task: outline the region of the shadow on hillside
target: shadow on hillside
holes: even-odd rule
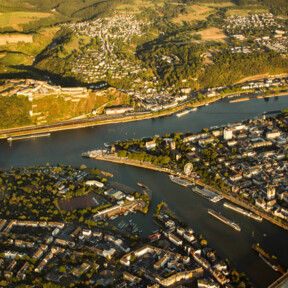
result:
[[[46,81],[50,80],[54,85],[59,85],[63,87],[90,87],[91,85],[98,86],[103,86],[100,84],[106,84],[106,87],[110,87],[109,83],[102,81],[97,82],[93,83],[85,83],[78,80],[73,77],[64,77],[60,75],[54,73],[46,72],[48,71],[43,71],[32,66],[18,65],[10,66],[10,67],[21,71],[13,73],[6,73],[0,74],[0,79],[32,79]]]

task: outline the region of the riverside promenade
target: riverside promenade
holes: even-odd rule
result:
[[[83,153],[81,156],[91,158],[97,160],[106,161],[115,163],[128,165],[157,171],[166,173],[177,176],[186,180],[190,181],[190,182],[208,189],[222,196],[233,203],[238,205],[260,216],[264,219],[288,231],[288,224],[284,223],[279,218],[279,220],[268,213],[264,211],[242,199],[240,199],[227,190],[220,190],[213,187],[204,183],[200,180],[197,180],[175,172],[175,171],[157,166],[150,163],[137,160],[129,159],[125,157],[119,157],[110,155],[103,153],[101,157],[101,155],[93,155],[91,156],[87,153]]]

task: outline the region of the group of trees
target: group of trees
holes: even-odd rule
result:
[[[27,97],[13,96],[11,97],[0,97],[0,129],[2,129],[22,126],[29,125],[33,124],[31,119],[29,115],[29,111],[31,108],[31,103],[29,102]]]

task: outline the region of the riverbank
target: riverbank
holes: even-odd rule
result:
[[[0,139],[7,139],[10,137],[24,137],[30,135],[35,135],[45,133],[49,133],[82,128],[105,125],[138,121],[162,117],[170,116],[178,112],[187,107],[192,108],[197,108],[209,105],[214,103],[222,99],[231,97],[236,94],[247,94],[247,91],[231,93],[225,95],[212,97],[204,100],[204,101],[196,103],[191,103],[193,100],[185,102],[174,108],[157,112],[146,112],[132,113],[128,115],[114,115],[111,117],[104,115],[97,116],[91,117],[85,119],[71,120],[66,120],[61,122],[50,124],[43,125],[39,126],[31,126],[19,127],[8,129],[0,130]],[[287,96],[288,92],[281,93],[275,94],[257,96],[249,98],[241,98],[230,101],[230,102],[234,102],[247,101],[251,99],[256,99],[280,96]]]
[[[252,212],[266,220],[288,231],[288,225],[280,222],[273,218],[273,216],[265,212],[260,210],[255,206],[248,203],[247,204],[245,200],[237,198],[233,195],[228,192],[222,191],[206,184],[202,182],[183,175],[180,177],[195,184],[201,186],[214,192],[220,195],[224,198]],[[103,156],[97,155],[90,156],[84,153],[81,156],[91,158],[97,160],[106,161],[115,163],[128,165],[143,168],[171,174],[176,176],[180,176],[176,172],[148,163],[130,159],[126,158],[121,158],[114,156],[104,154]]]
[[[88,118],[84,119],[74,120],[68,120],[56,123],[38,126],[30,126],[20,127],[9,129],[0,130],[0,139],[6,139],[10,137],[16,137],[32,135],[36,135],[42,133],[48,133],[76,129],[96,126],[113,124],[130,122],[134,121],[138,121],[173,115],[175,113],[187,107],[191,107],[196,108],[207,105],[211,104],[221,99],[222,97],[218,96],[207,100],[200,103],[190,105],[191,101],[183,103],[176,107],[172,109],[165,110],[157,112],[146,112],[134,113],[127,115],[121,115],[116,117],[102,116],[103,115]]]
[[[247,101],[255,99],[261,99],[274,97],[287,96],[288,92],[283,92],[279,93],[274,93],[266,95],[260,95],[248,97],[235,99],[228,102],[233,103],[238,102]]]

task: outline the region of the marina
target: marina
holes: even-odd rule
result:
[[[184,179],[182,179],[179,177],[173,175],[169,175],[170,180],[174,183],[178,184],[182,186],[187,187],[192,185],[192,183]]]
[[[249,217],[253,219],[258,221],[262,221],[263,219],[262,217],[251,212],[234,205],[230,203],[226,202],[222,205],[225,207],[240,213]]]
[[[223,199],[224,198],[220,195],[209,190],[205,188],[201,189],[198,187],[192,188],[192,191],[195,192],[201,196],[214,203],[216,203]]]
[[[241,232],[241,229],[239,225],[233,222],[227,218],[222,215],[222,214],[211,209],[208,209],[208,213],[219,220],[231,227],[237,231]]]

